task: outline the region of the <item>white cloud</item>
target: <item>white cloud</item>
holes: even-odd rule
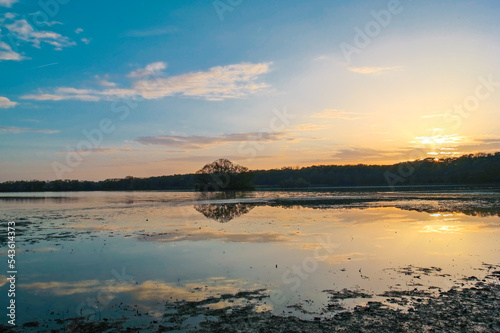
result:
[[[54,46],[57,51],[65,47],[69,47],[77,44],[61,34],[51,31],[36,30],[24,19],[20,19],[18,20],[11,20],[12,22],[4,25],[9,31],[15,39],[31,44],[34,48],[40,48],[42,43],[48,44]]]
[[[40,19],[34,18],[31,20],[36,22],[36,25],[44,25],[49,26],[58,25],[62,25],[64,24],[58,21],[41,21]],[[38,12],[28,14],[29,16],[33,16],[37,17],[38,16],[43,15],[41,11],[36,11]],[[14,15],[9,18],[13,18],[16,16],[13,14]]]
[[[334,119],[351,120],[361,119],[364,116],[360,113],[348,112],[342,110],[330,109],[326,109],[321,112],[312,114],[311,116],[312,118],[327,119]]]
[[[77,28],[75,31],[76,34],[79,34],[83,32],[84,30],[81,28]]]
[[[18,104],[16,103],[18,102],[13,102],[8,99],[8,98],[0,96],[0,108],[7,108],[13,107]]]
[[[136,70],[128,74],[128,77],[133,78],[143,78],[149,76],[156,76],[160,74],[163,70],[167,68],[167,64],[163,62],[157,62],[147,65],[145,68]]]
[[[68,100],[91,101],[99,101],[103,99],[108,100],[125,96],[129,96],[134,95],[134,91],[126,89],[110,89],[101,91],[92,89],[79,89],[68,87],[59,87],[52,93],[43,93],[20,96],[24,99],[43,101],[57,101]]]
[[[401,69],[401,67],[400,66],[396,66],[394,67],[347,67],[349,71],[361,74],[380,74],[384,72]]]
[[[108,100],[119,97],[128,96],[140,96],[147,99],[156,99],[176,95],[204,98],[208,100],[221,100],[231,98],[240,98],[257,93],[268,87],[267,84],[254,82],[260,75],[269,72],[269,63],[252,64],[248,63],[214,67],[207,71],[190,73],[166,78],[160,76],[161,72],[168,66],[163,62],[157,62],[148,65],[144,68],[133,71],[128,76],[137,80],[130,89],[111,89],[103,90],[60,87],[52,91],[41,91],[37,94],[30,94],[22,96],[21,98],[41,101],[48,100],[56,101],[67,100],[96,101],[104,99]],[[111,87],[113,83],[106,80],[99,83],[104,86]]]
[[[88,45],[91,41],[91,39],[85,38],[81,38],[81,41],[86,44]]]
[[[29,128],[13,127],[0,127],[0,133],[9,133],[18,134],[27,132],[38,133],[50,134],[59,133],[59,131],[58,130],[38,129]]]
[[[109,81],[109,75],[105,75],[102,77],[101,77],[98,75],[95,76],[95,77],[99,85],[103,86],[104,87],[115,87],[116,85],[116,83]]]
[[[0,6],[6,7],[10,7],[14,4],[18,2],[18,0],[0,0]]]
[[[220,100],[232,98],[240,98],[257,93],[268,87],[268,85],[263,83],[255,83],[256,79],[261,75],[269,72],[270,63],[259,63],[257,64],[247,63],[213,67],[206,71],[195,72],[166,78],[156,78],[145,80],[140,80],[134,84],[134,89],[143,97],[147,99],[155,99],[174,95],[178,95],[204,98],[208,100]]]
[[[0,61],[4,60],[8,60],[19,61],[25,59],[25,57],[24,57],[18,53],[12,50],[11,46],[4,42],[0,42]]]
[[[18,15],[14,13],[5,13],[4,16],[6,19],[12,19],[16,17]]]

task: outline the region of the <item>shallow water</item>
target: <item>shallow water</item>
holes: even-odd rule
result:
[[[16,222],[18,275],[16,298],[18,323],[53,320],[82,316],[90,319],[127,317],[128,323],[136,325],[150,323],[176,311],[175,301],[198,301],[240,292],[260,290],[261,297],[225,297],[205,305],[212,308],[229,308],[254,303],[256,311],[269,311],[278,315],[292,315],[307,319],[332,315],[334,307],[348,308],[374,300],[385,302],[392,307],[405,307],[388,301],[387,291],[419,291],[430,293],[466,286],[485,278],[499,263],[500,192],[496,189],[441,188],[437,189],[416,188],[411,191],[389,192],[383,189],[342,190],[302,191],[263,191],[236,193],[150,192],[10,193],[0,194],[2,230],[0,234],[4,245],[8,220]],[[183,328],[196,328],[197,322],[206,319],[195,312],[182,317]],[[7,294],[7,283],[1,282],[0,294]],[[7,249],[3,246],[0,254],[7,260]]]

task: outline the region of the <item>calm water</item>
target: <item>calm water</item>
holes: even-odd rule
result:
[[[228,308],[253,303],[256,310],[303,317],[328,316],[332,313],[324,310],[330,300],[330,293],[345,289],[367,293],[371,298],[352,297],[341,301],[346,308],[372,300],[386,301],[380,294],[389,290],[448,290],[485,277],[493,265],[499,264],[500,191],[493,189],[471,190],[452,188],[431,191],[416,187],[413,191],[391,192],[381,190],[223,193],[204,194],[189,192],[13,193],[0,195],[1,235],[4,246],[8,220],[16,222],[18,271],[16,299],[19,323],[83,316],[93,319],[127,317],[131,323],[151,322],[176,309],[165,304],[177,301],[197,301],[243,291],[261,290],[264,299],[244,298],[215,302],[207,306],[217,308]],[[201,318],[192,313],[185,316],[184,328],[194,328]],[[6,263],[0,273],[1,295],[7,294]],[[7,259],[7,250],[3,245],[1,253],[4,263]],[[6,297],[2,297],[2,307],[7,306]]]

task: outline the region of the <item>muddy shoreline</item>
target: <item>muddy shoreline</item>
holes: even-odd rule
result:
[[[124,316],[117,321],[106,318],[94,320],[82,317],[62,319],[48,318],[41,322],[36,321],[26,323],[21,327],[0,326],[1,332],[70,332],[74,333],[95,332],[262,332],[500,332],[500,271],[494,271],[483,281],[476,282],[472,287],[460,289],[454,287],[435,296],[424,292],[402,292],[388,291],[382,294],[388,303],[395,303],[407,305],[407,310],[395,309],[382,302],[369,300],[370,295],[348,290],[336,292],[330,291],[333,300],[323,311],[322,316],[309,320],[287,315],[279,316],[259,309],[259,301],[269,297],[264,290],[246,291],[232,295],[228,294],[199,301],[166,302],[163,316],[159,318],[148,317],[148,314],[132,309],[121,309],[129,312],[129,316]],[[349,298],[367,298],[367,305],[359,305],[352,309],[345,309],[336,301]],[[131,326],[129,321],[132,317],[141,318],[141,324]],[[188,318],[198,318],[197,323],[193,324],[185,323]],[[217,307],[210,306],[222,303],[241,305]]]

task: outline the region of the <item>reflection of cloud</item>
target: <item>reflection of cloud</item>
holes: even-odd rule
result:
[[[421,231],[421,232],[428,233],[458,233],[464,231],[464,229],[462,226],[452,225],[425,225]]]
[[[135,300],[148,301],[155,300],[162,301],[166,300],[173,301],[194,301],[211,297],[219,296],[223,294],[233,294],[244,289],[245,283],[240,280],[213,277],[206,280],[190,282],[182,286],[173,283],[169,283],[162,281],[148,280],[139,284],[131,283],[120,283],[115,280],[108,280],[104,281],[94,280],[86,280],[74,282],[60,282],[56,281],[48,282],[39,282],[27,284],[20,284],[20,288],[38,291],[42,291],[57,296],[65,296],[77,294],[83,294],[102,293],[108,300],[116,297],[112,294],[129,293]]]
[[[8,283],[8,279],[7,281],[8,276],[2,275],[0,275],[0,287],[1,287]]]
[[[354,261],[359,261],[366,260],[375,256],[375,254],[361,253],[356,252],[354,253],[343,254],[335,255],[326,255],[321,257],[321,261],[324,261],[331,264],[344,263]]]
[[[192,233],[190,230],[178,230],[166,233],[148,234],[143,235],[137,238],[140,240],[146,241],[165,242],[194,241],[219,240],[226,242],[257,243],[283,242],[288,241],[288,238],[284,237],[282,233],[273,232],[251,233],[232,233],[221,231],[195,231],[198,229],[192,229]]]
[[[40,248],[31,250],[16,250],[17,255],[18,254],[25,253],[38,253],[49,252],[58,251],[61,249],[54,247],[48,247],[44,248]],[[0,255],[7,255],[8,251],[8,249],[0,249]]]
[[[206,217],[217,221],[222,223],[226,223],[235,218],[248,213],[254,206],[247,204],[237,203],[235,204],[216,204],[218,205],[210,204],[194,205],[194,208],[201,213]]]

